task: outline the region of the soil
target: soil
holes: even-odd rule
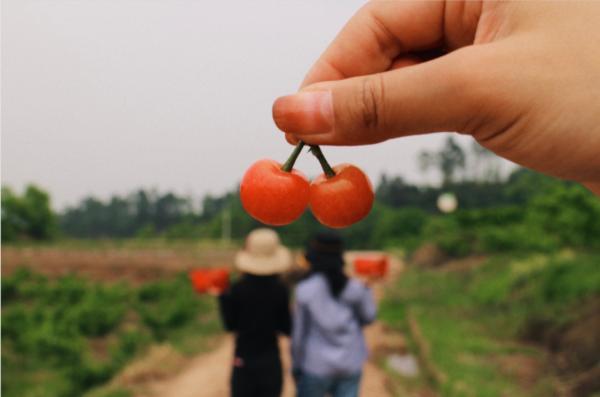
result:
[[[516,353],[511,355],[501,356],[496,359],[502,372],[514,378],[525,388],[533,386],[541,374],[547,370],[539,359],[523,354]]]
[[[74,248],[34,247],[9,247],[2,248],[2,276],[8,275],[19,267],[26,267],[48,276],[54,277],[72,273],[87,277],[97,281],[119,281],[124,280],[137,284],[155,280],[197,267],[225,265],[232,263],[235,251],[227,248],[221,249],[217,248],[185,251],[167,248],[161,249],[130,249],[106,248],[87,250]]]
[[[442,265],[448,259],[446,254],[436,245],[432,243],[426,243],[421,246],[415,250],[415,252],[411,255],[410,262],[416,266],[427,267],[436,267]]]
[[[558,346],[559,369],[563,372],[577,372],[587,370],[597,365],[600,354],[600,302],[597,303],[584,312],[583,316],[568,327],[561,336]]]

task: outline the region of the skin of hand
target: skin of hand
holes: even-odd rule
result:
[[[377,283],[382,281],[380,277],[374,276],[366,276],[361,278],[362,282],[364,283],[366,287],[371,288]]]
[[[392,0],[369,2],[355,14],[309,71],[299,93],[278,98],[273,105],[273,118],[291,144],[299,140],[318,145],[365,145],[409,135],[448,131],[472,135],[479,143],[499,155],[519,164],[557,177],[579,181],[600,195],[600,23],[600,2],[541,2],[433,1],[409,2]]]

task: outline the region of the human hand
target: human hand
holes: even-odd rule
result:
[[[402,136],[442,131],[455,131],[471,135],[481,144],[499,155],[522,165],[548,174],[581,182],[600,195],[600,45],[600,2],[484,2],[459,1],[437,2],[371,1],[355,14],[311,69],[305,79],[300,93],[277,99],[273,106],[273,118],[291,144],[300,139],[309,144],[328,145],[359,145],[376,143]]]
[[[380,276],[372,275],[361,276],[360,278],[365,286],[369,288],[371,288],[377,283],[381,281],[382,279]]]
[[[216,287],[212,286],[208,288],[206,292],[210,295],[216,297],[217,297],[224,291]]]
[[[300,368],[294,367],[291,372],[292,374],[292,376],[296,385],[298,385],[301,379],[302,375],[302,371]]]

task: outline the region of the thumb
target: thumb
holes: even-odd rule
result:
[[[279,129],[288,134],[289,140],[300,139],[309,144],[326,145],[357,145],[374,143],[401,136],[441,131],[454,131],[465,132],[475,110],[482,107],[482,95],[486,95],[485,84],[480,80],[486,68],[477,67],[481,58],[473,47],[468,47],[424,63],[376,74],[314,84],[306,87],[296,94],[278,98],[273,105],[273,118]]]

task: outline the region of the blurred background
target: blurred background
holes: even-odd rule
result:
[[[294,92],[307,69],[363,1],[328,2],[300,1],[223,2],[144,0],[67,1],[5,0],[2,6],[2,394],[8,396],[83,396],[110,397],[179,395],[173,385],[202,359],[224,371],[214,376],[227,383],[229,356],[209,356],[221,346],[222,330],[213,298],[195,293],[187,275],[194,268],[229,266],[248,232],[260,225],[242,210],[236,186],[248,165],[264,156],[283,161],[291,150],[272,122],[270,108],[275,97]],[[384,386],[368,396],[599,396],[600,388],[600,201],[581,186],[541,175],[501,160],[466,137],[447,133],[402,139],[362,148],[323,148],[331,163],[354,162],[368,173],[376,190],[376,202],[368,218],[342,231],[348,250],[384,251],[400,265],[381,284],[378,338],[370,338],[372,371],[364,376]],[[310,236],[322,228],[308,211],[295,223],[278,229],[283,242],[299,252]],[[317,161],[305,153],[296,165],[311,177],[320,173]],[[221,396],[223,391],[200,392],[207,385],[196,384],[195,396]]]

